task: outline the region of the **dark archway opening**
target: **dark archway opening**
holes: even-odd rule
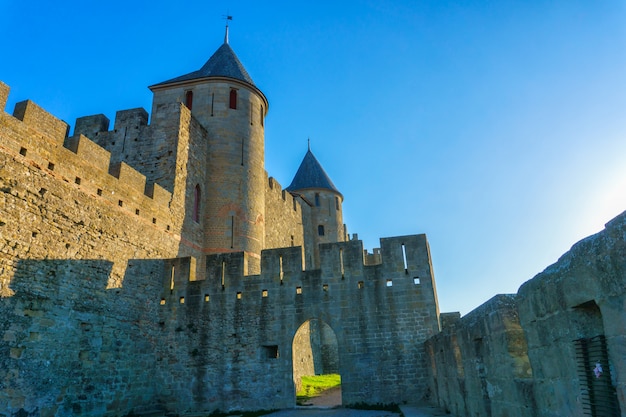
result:
[[[296,390],[296,405],[309,406],[336,407],[341,405],[341,378],[339,374],[339,360],[337,339],[335,333],[329,325],[321,320],[311,319],[302,324],[295,334],[292,345],[293,369],[293,378]]]

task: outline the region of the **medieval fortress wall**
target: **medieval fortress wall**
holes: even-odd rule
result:
[[[523,285],[516,294],[496,296],[462,318],[441,315],[443,331],[425,343],[429,357],[430,391],[434,402],[459,416],[559,417],[564,416],[621,416],[626,410],[626,212],[607,223],[604,230],[577,243],[554,264]]]
[[[0,415],[57,416],[114,416],[155,411],[185,413],[238,409],[287,408],[295,404],[292,342],[298,329],[312,319],[323,321],[336,336],[337,365],[344,383],[343,403],[410,401],[424,396],[427,386],[423,341],[439,331],[438,312],[428,244],[423,234],[381,240],[381,263],[365,266],[361,241],[322,244],[318,268],[308,265],[303,250],[303,217],[312,207],[283,190],[275,180],[266,177],[265,191],[267,246],[259,258],[260,274],[249,275],[250,254],[243,252],[208,255],[182,236],[194,236],[189,211],[195,165],[202,157],[194,143],[205,134],[182,104],[167,106],[168,117],[158,115],[146,126],[140,110],[121,112],[116,129],[107,132],[107,122],[99,116],[83,118],[78,134],[67,138],[68,126],[28,100],[17,104],[14,116],[1,112],[0,118]],[[149,165],[150,179],[121,160],[112,163],[110,152],[79,132],[87,133],[111,144],[124,128],[136,132],[138,148],[144,136],[176,138],[172,154],[162,153],[163,164]],[[171,168],[177,170],[173,180],[164,187],[150,181]],[[3,83],[0,89],[3,106],[9,91]]]

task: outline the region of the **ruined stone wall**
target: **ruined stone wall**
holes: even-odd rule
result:
[[[459,416],[483,416],[532,417],[537,415],[533,394],[532,372],[527,355],[526,339],[520,325],[515,302],[515,295],[498,295],[457,321],[446,326],[441,333],[428,340],[426,346],[430,362],[430,386],[431,400],[443,408]]]
[[[626,411],[626,212],[607,223],[604,230],[577,243],[554,264],[521,287],[518,293],[520,322],[525,331],[528,342],[528,352],[535,381],[535,396],[539,412],[537,416],[553,417],[567,415],[618,415]],[[598,362],[603,371],[598,378],[593,372]],[[583,349],[582,342],[588,355],[579,355]]]
[[[458,321],[450,319],[442,332],[426,342],[430,363],[430,391],[434,402],[460,416],[538,416],[549,417],[572,416],[620,416],[626,409],[626,258],[626,212],[607,223],[604,230],[579,242],[553,265],[520,287],[517,295],[497,296]]]

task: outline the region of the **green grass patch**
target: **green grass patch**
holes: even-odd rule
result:
[[[341,378],[339,374],[325,374],[327,375],[305,376],[301,377],[302,385],[301,390],[296,393],[296,401],[298,405],[302,405],[312,398],[319,396],[325,391],[340,386],[341,384]]]

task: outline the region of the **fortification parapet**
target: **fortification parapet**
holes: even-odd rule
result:
[[[8,97],[10,91],[10,87],[2,82],[1,80],[0,83],[0,112],[2,112],[5,110]]]
[[[53,139],[57,143],[62,144],[69,132],[69,125],[65,122],[53,116],[30,100],[26,100],[21,102],[16,103],[13,115],[16,119],[20,120],[31,127]]]
[[[290,284],[295,277],[299,278],[303,270],[303,264],[302,259],[303,253],[301,245],[294,247],[290,247],[267,250],[262,251],[261,256],[261,275],[264,281],[270,283],[276,283],[279,285]]]
[[[319,245],[320,255],[320,267],[322,275],[336,277],[343,279],[347,276],[354,276],[358,277],[364,275],[363,248],[362,241],[350,241],[346,242],[328,243]]]
[[[83,158],[88,161],[98,170],[106,172],[108,169],[110,161],[110,152],[102,148],[85,136],[80,134],[71,137],[66,140],[65,145],[69,150],[73,152],[79,157]]]
[[[88,116],[81,117],[76,119],[74,131],[74,135],[82,134],[92,139],[100,133],[103,132],[107,132],[110,124],[109,119],[105,115],[101,114],[96,115]]]
[[[148,122],[148,114],[146,110],[142,108],[133,108],[135,109],[122,110],[116,112],[116,116],[114,124],[114,130],[118,131],[124,128],[129,129],[139,129],[140,127],[147,126]]]
[[[206,280],[197,281],[193,284],[175,279],[175,291],[171,294],[176,297],[184,297],[188,290],[189,285],[200,286],[207,295],[224,292],[234,296],[248,288],[254,288],[260,292],[261,288],[270,292],[292,286],[295,295],[297,288],[310,284],[314,276],[316,285],[322,286],[319,277],[323,277],[323,285],[340,285],[350,291],[357,291],[365,287],[374,288],[389,287],[392,292],[399,291],[398,295],[408,296],[407,289],[421,296],[434,295],[434,286],[426,238],[424,234],[381,239],[382,252],[386,255],[380,265],[369,266],[364,264],[362,241],[339,242],[320,245],[321,270],[303,271],[303,252],[301,246],[264,250],[261,254],[261,275],[245,275],[248,254],[241,252],[206,255]],[[424,304],[430,315],[437,316],[436,303],[433,298],[432,305]],[[171,280],[169,268],[164,275],[167,287]],[[164,293],[163,299],[169,299],[168,294]],[[253,298],[261,295],[254,293]],[[438,326],[432,331],[438,331]]]
[[[12,155],[17,160],[41,170],[51,177],[74,185],[83,192],[90,194],[97,198],[102,198],[117,206],[130,211],[135,216],[139,216],[154,224],[165,224],[167,229],[172,221],[169,206],[172,194],[156,184],[146,184],[145,176],[124,163],[110,165],[111,153],[82,134],[66,137],[69,125],[50,114],[29,99],[16,104],[15,116],[11,116],[4,112],[0,112],[1,126],[0,134],[1,140],[0,149]],[[84,122],[83,127],[100,123],[104,126],[106,117],[100,115]],[[0,98],[9,92],[8,86],[0,83]]]

